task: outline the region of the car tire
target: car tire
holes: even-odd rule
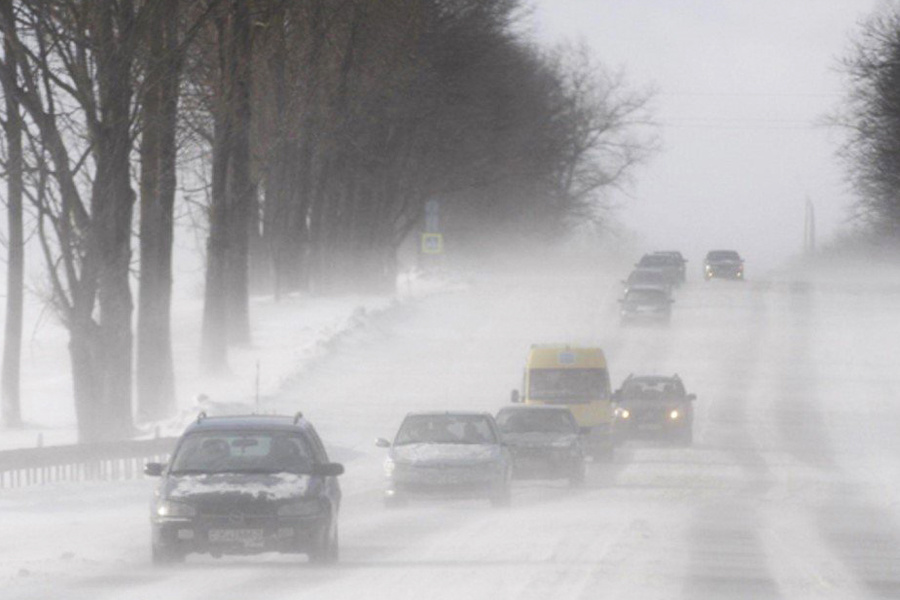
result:
[[[692,427],[688,427],[676,434],[675,440],[676,444],[683,447],[687,447],[692,445],[693,441],[693,436]]]
[[[569,483],[570,487],[581,487],[584,485],[586,477],[586,464],[583,459],[573,470],[573,472],[569,479]]]
[[[311,563],[320,564],[334,564],[338,562],[339,556],[339,538],[337,522],[332,519],[327,528],[315,543],[309,554],[309,559]]]
[[[154,545],[151,546],[151,561],[154,566],[165,566],[182,563],[185,559],[185,554],[179,551],[163,546]]]
[[[509,469],[505,474],[499,488],[490,499],[492,506],[499,508],[511,506],[511,485],[512,473]]]

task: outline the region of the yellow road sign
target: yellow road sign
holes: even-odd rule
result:
[[[443,254],[443,235],[436,233],[423,233],[421,240],[421,252],[424,254]]]

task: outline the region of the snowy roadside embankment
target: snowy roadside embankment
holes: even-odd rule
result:
[[[285,297],[276,302],[272,297],[258,297],[251,300],[252,345],[229,350],[229,372],[213,377],[200,375],[199,355],[202,315],[202,299],[179,301],[173,308],[172,334],[176,382],[177,417],[162,423],[138,423],[138,427],[148,435],[178,435],[200,410],[215,413],[253,411],[257,392],[257,364],[259,396],[264,397],[273,395],[309,362],[327,353],[338,339],[364,326],[375,316],[394,307],[436,294],[462,290],[467,286],[461,277],[448,274],[426,276],[419,272],[406,272],[399,276],[395,295],[352,295],[336,297],[317,297],[300,294]],[[0,429],[0,449],[76,443],[77,439],[66,332],[62,325],[42,314],[32,316],[29,330],[34,332],[26,342],[23,354],[22,405],[25,428],[16,430]]]

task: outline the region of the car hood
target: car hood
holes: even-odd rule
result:
[[[164,484],[163,496],[172,500],[199,500],[211,498],[236,497],[259,501],[297,499],[311,495],[318,479],[311,476],[287,473],[265,474],[248,474],[223,473],[217,474],[169,476]]]
[[[505,442],[511,446],[520,447],[566,447],[574,445],[577,441],[579,434],[571,433],[547,432],[529,432],[525,433],[505,433],[503,436]]]
[[[498,460],[500,456],[500,446],[492,444],[406,444],[398,446],[394,446],[391,451],[391,458],[397,463],[418,466],[460,466],[492,462]]]

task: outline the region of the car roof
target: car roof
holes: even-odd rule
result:
[[[207,417],[204,412],[187,428],[184,434],[202,431],[267,431],[308,432],[313,430],[312,424],[301,416],[300,412],[295,417],[276,415],[236,415]]]
[[[516,405],[514,406],[505,406],[501,408],[499,412],[510,411],[560,411],[571,412],[567,406],[530,405]]]
[[[490,413],[482,411],[475,411],[456,410],[452,411],[418,411],[407,413],[406,417],[415,416],[482,416],[493,417]]]

